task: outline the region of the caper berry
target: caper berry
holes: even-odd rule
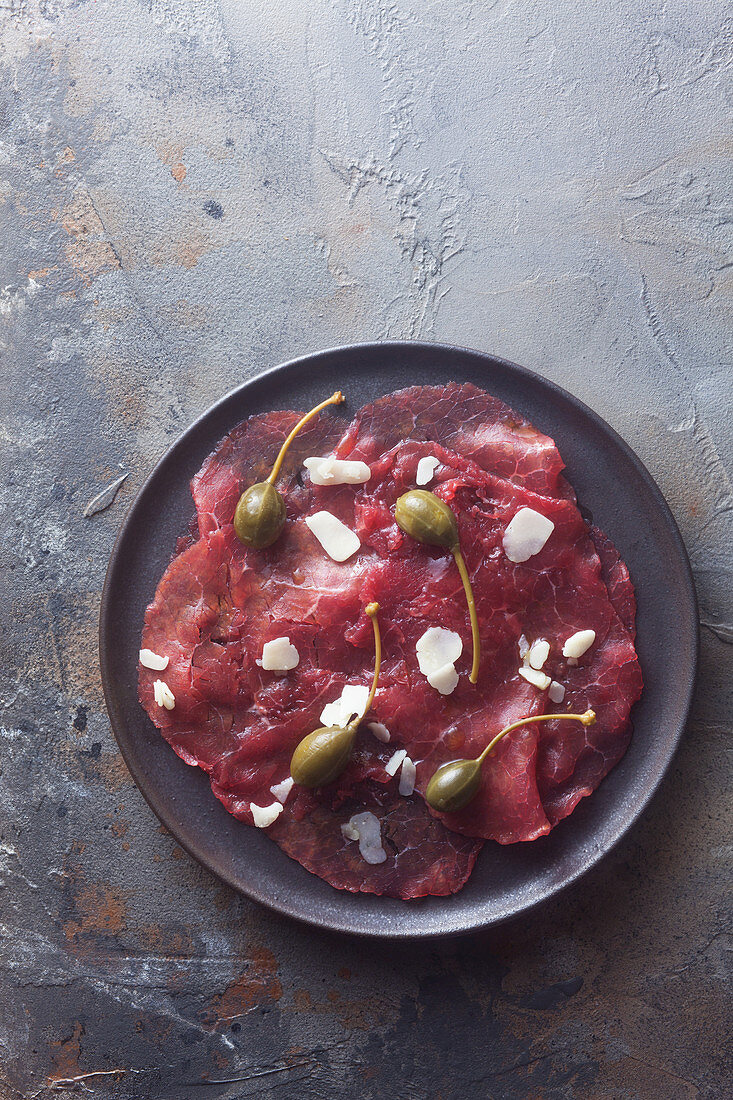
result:
[[[453,554],[462,582],[466,596],[472,633],[473,660],[469,678],[472,685],[477,682],[480,660],[480,635],[473,591],[459,544],[459,535],[455,515],[445,502],[427,490],[416,489],[409,491],[398,498],[395,508],[395,516],[398,526],[407,534],[422,543],[447,548]]]
[[[508,725],[494,737],[476,759],[461,759],[444,764],[434,773],[427,785],[425,796],[428,805],[438,812],[449,813],[457,812],[469,804],[479,791],[481,779],[481,766],[496,744],[511,731],[525,725],[551,720],[576,720],[588,727],[596,722],[595,712],[590,708],[583,714],[545,714],[523,718]]]
[[[433,809],[444,813],[455,812],[463,808],[475,797],[481,783],[481,764],[476,760],[464,759],[447,763],[438,769],[431,778],[426,789],[426,800]]]
[[[419,542],[451,549],[458,546],[459,539],[456,519],[450,508],[434,494],[425,490],[418,489],[407,492],[398,498],[395,509],[395,517],[398,524],[403,531]]]
[[[308,788],[324,786],[333,781],[343,772],[351,755],[356,734],[356,724],[350,724],[344,728],[336,726],[320,728],[303,738],[296,748],[291,760],[290,772],[296,783]]]
[[[337,391],[328,399],[322,402],[299,420],[282,445],[269,476],[265,481],[251,486],[243,492],[236,507],[234,515],[234,527],[237,537],[245,546],[256,549],[265,549],[274,543],[282,532],[287,517],[284,499],[274,484],[278,476],[287,451],[298,432],[319,412],[328,405],[342,403],[344,399],[341,392]]]
[[[277,489],[269,482],[265,481],[251,486],[242,494],[237,505],[234,516],[234,528],[239,541],[246,546],[257,549],[265,549],[274,543],[281,533],[286,519],[286,509],[284,499]]]
[[[309,788],[324,786],[332,782],[343,772],[351,756],[358,727],[362,716],[357,714],[343,727],[336,726],[322,727],[305,736],[296,747],[291,759],[290,772],[296,783]],[[365,607],[365,613],[371,618],[375,644],[375,664],[372,684],[364,710],[365,714],[372,704],[377,687],[381,665],[381,638],[377,616],[379,606],[375,601]]]

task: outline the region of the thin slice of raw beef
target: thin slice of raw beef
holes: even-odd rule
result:
[[[303,414],[295,412],[280,411],[253,415],[235,427],[218,445],[191,481],[191,489],[198,515],[200,531],[202,535],[232,522],[235,508],[241,494],[247,487],[268,477],[283,442]],[[297,512],[303,458],[329,453],[339,440],[344,428],[344,419],[329,409],[308,424],[296,435],[285,457],[278,481],[281,492],[287,486],[285,497],[288,510]]]
[[[633,640],[636,633],[636,619],[637,603],[634,589],[627,566],[621,559],[618,551],[606,534],[594,525],[589,527],[589,533],[600,559],[602,577],[609,593],[609,597],[623,625]]]
[[[564,464],[553,440],[500,400],[470,384],[450,383],[444,386],[417,386],[398,391],[362,408],[336,449],[339,457],[361,458],[369,464],[404,440],[435,441],[463,456],[469,457],[486,470],[542,493],[574,497],[572,489],[560,475]]]
[[[543,836],[599,783],[628,747],[630,707],[642,688],[633,641],[634,595],[627,571],[609,540],[586,525],[560,472],[563,464],[552,441],[502,404],[473,387],[452,385],[404,390],[363,409],[342,436],[339,419],[326,413],[311,425],[282,474],[289,521],[280,539],[265,551],[244,550],[233,533],[232,516],[240,492],[268,472],[282,441],[300,414],[277,413],[251,418],[224,439],[192,482],[201,537],[172,561],[148,610],[142,645],[172,658],[163,674],[140,669],[140,700],[177,753],[208,771],[214,792],[232,814],[252,823],[252,807],[273,804],[272,788],[288,777],[291,754],[301,738],[321,723],[320,712],[348,684],[370,685],[374,655],[372,628],[363,608],[377,599],[384,653],[379,688],[367,721],[379,720],[391,731],[389,745],[379,743],[362,724],[352,761],[337,782],[315,793],[294,787],[270,833],[289,855],[337,887],[404,897],[455,891],[466,880],[483,838],[509,843]],[[393,520],[396,498],[415,485],[417,463],[428,455],[440,460],[430,487],[458,516],[462,550],[471,576],[481,630],[482,656],[478,684],[470,685],[471,635],[462,586],[451,554],[406,538]],[[478,754],[495,733],[518,718],[554,710],[581,712],[591,705],[599,717],[593,728],[561,720],[524,727],[505,737],[484,764],[481,791],[465,810],[436,819],[420,797],[436,767],[448,760]],[[457,688],[441,696],[419,671],[415,643],[433,625],[458,632],[463,644]],[[543,549],[524,563],[511,563],[503,551],[503,531],[519,508],[527,506],[552,519],[555,529]],[[364,486],[315,487],[299,465],[304,456],[331,452],[368,461],[372,476]],[[358,533],[362,548],[346,563],[332,562],[309,530],[304,518],[325,508]],[[344,839],[340,827],[358,808],[370,808],[383,822],[386,863],[365,865],[356,843]],[[550,642],[544,671],[567,690],[560,707],[520,675],[519,640]],[[257,664],[265,641],[286,635],[301,655],[297,668],[284,675],[265,671]],[[400,747],[417,765],[416,794],[404,798],[384,765]],[[575,664],[561,655],[565,638],[584,628],[595,630],[596,641]],[[163,677],[177,699],[172,712],[155,705],[152,684]]]
[[[270,835],[290,857],[338,889],[410,899],[433,895],[442,896],[454,893],[464,885],[470,874],[482,845],[480,840],[459,836],[429,814],[425,805],[417,796],[406,798],[399,794],[394,781],[388,787],[369,780],[353,785],[349,798],[332,808],[329,801],[310,796],[302,817],[282,816],[270,830]],[[367,810],[380,820],[382,844],[387,856],[383,863],[372,865],[365,862],[360,853],[358,843],[345,838],[341,828],[353,815]]]

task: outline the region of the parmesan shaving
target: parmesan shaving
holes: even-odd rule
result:
[[[169,657],[159,655],[149,649],[141,649],[139,652],[139,660],[141,665],[146,668],[157,671],[162,671],[169,665]]]
[[[549,642],[543,639],[534,642],[530,648],[528,655],[529,665],[536,670],[541,670],[549,656],[550,648]]]
[[[280,803],[285,804],[289,794],[294,784],[294,780],[292,776],[289,776],[281,782],[270,787],[270,791]]]
[[[323,726],[328,727],[336,726],[342,728],[346,727],[351,719],[355,716],[361,717],[365,710],[369,695],[369,688],[361,685],[346,685],[338,698],[324,707],[320,716],[320,720]]]
[[[402,763],[399,785],[399,794],[406,797],[410,796],[414,793],[416,777],[416,766],[412,760],[406,755]]]
[[[341,460],[331,457],[309,457],[304,460],[304,466],[308,469],[312,483],[321,486],[345,484],[363,484],[370,480],[371,474],[370,467],[362,461]]]
[[[299,654],[297,648],[290,643],[289,637],[279,637],[265,643],[263,647],[261,660],[256,660],[256,664],[263,668],[263,670],[285,672],[294,669],[299,663]]]
[[[153,684],[154,699],[158,706],[166,709],[170,711],[175,708],[175,697],[173,693],[166,683],[162,680],[156,680]]]
[[[527,666],[524,666],[518,669],[520,675],[526,680],[541,690],[546,690],[549,686],[552,680],[545,673]]]
[[[453,664],[446,664],[436,671],[431,673],[426,677],[429,684],[443,695],[449,695],[454,691],[459,681],[459,675]]]
[[[432,627],[425,631],[416,644],[416,651],[420,670],[434,688],[444,695],[450,694],[455,688],[458,682],[458,674],[454,667],[454,662],[461,656],[463,645],[461,638],[456,632],[439,627]]]
[[[257,828],[266,828],[273,824],[284,808],[281,802],[275,802],[265,808],[250,802],[250,809],[252,813],[254,824]]]
[[[416,472],[416,485],[421,486],[428,485],[433,478],[436,468],[440,465],[440,461],[436,458],[432,456],[425,456],[419,460]]]
[[[587,629],[576,632],[567,639],[562,650],[563,656],[576,659],[582,656],[592,646],[595,641],[596,635],[592,629]]]
[[[353,815],[348,822],[340,827],[344,837],[349,840],[358,840],[360,853],[365,862],[372,865],[381,864],[388,858],[381,841],[381,828],[379,820],[374,814],[368,811]]]
[[[385,743],[390,742],[390,733],[387,727],[383,723],[377,722],[370,722],[367,727],[377,739]]]
[[[361,544],[358,536],[336,517],[327,511],[323,510],[305,518],[305,523],[314,535],[328,555],[335,561],[344,562],[359,549]]]
[[[546,517],[531,508],[523,507],[515,515],[506,528],[503,538],[503,545],[507,558],[511,561],[517,563],[524,562],[541,551],[554,529],[554,523]]]
[[[548,695],[551,700],[556,703],[561,703],[564,699],[566,690],[563,684],[553,680],[550,685],[548,691]]]
[[[397,772],[405,759],[407,754],[405,749],[398,749],[392,756],[385,766],[385,770],[390,776],[394,776]]]

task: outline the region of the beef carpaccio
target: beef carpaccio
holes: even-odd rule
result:
[[[140,666],[139,699],[169,744],[187,763],[204,768],[222,805],[243,822],[260,825],[287,854],[337,888],[404,898],[451,894],[466,882],[483,842],[516,843],[544,836],[590,794],[624,754],[630,738],[629,710],[642,691],[642,678],[634,646],[636,604],[629,573],[608,537],[582,519],[555,443],[503,403],[470,384],[405,388],[361,409],[350,423],[326,409],[295,437],[277,481],[287,507],[287,523],[276,543],[264,550],[246,549],[234,534],[233,514],[242,490],[265,476],[300,413],[280,412],[252,416],[224,438],[191,482],[199,535],[182,541],[147,611],[141,646],[169,660],[162,672]],[[377,600],[384,653],[376,697],[360,726],[351,760],[336,781],[316,790],[288,784],[291,756],[302,737],[322,724],[321,713],[348,685],[370,686],[374,659],[372,628],[364,607]],[[416,486],[418,462],[436,459],[428,488],[456,514],[462,551],[473,589],[481,637],[481,659],[477,684],[470,683],[471,633],[461,583],[451,553],[409,539],[395,522],[396,499]],[[483,765],[479,793],[464,809],[440,815],[423,798],[435,769],[456,758],[475,757],[502,727],[525,716],[590,709],[598,716],[592,727],[558,719],[521,727],[502,739]],[[420,672],[416,644],[430,627],[456,633],[463,644],[455,689],[444,695]],[[506,528],[521,509],[532,509],[554,525],[542,547],[520,562],[508,559]],[[329,512],[359,537],[360,548],[344,562],[332,560],[305,521],[319,511]],[[367,463],[368,482],[316,486],[302,462],[313,455]],[[276,638],[288,638],[299,662],[286,672],[262,669],[263,646]],[[365,812],[377,831],[378,862],[348,825]],[[528,647],[541,639],[550,653],[528,680]],[[581,632],[594,640],[580,656],[563,656],[566,641]],[[402,750],[416,767],[413,792],[403,781]],[[154,684],[162,678],[174,706],[162,705]]]

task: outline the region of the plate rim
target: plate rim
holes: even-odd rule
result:
[[[608,856],[637,824],[656,795],[678,749],[688,722],[698,673],[700,642],[699,606],[690,559],[675,517],[654,478],[631,446],[598,413],[571,392],[537,372],[493,353],[457,344],[419,340],[375,340],[341,344],[308,352],[278,363],[259,372],[222,395],[194,419],[160,455],[140,485],[121,522],[110,553],[101,594],[98,632],[101,679],[108,720],[121,756],[145,802],[178,843],[195,860],[209,872],[238,893],[275,912],[318,930],[377,940],[433,939],[472,934],[529,914],[555,896],[559,896]],[[628,812],[610,840],[594,848],[571,873],[565,874],[562,881],[541,886],[536,896],[513,911],[452,928],[430,928],[418,931],[394,926],[384,931],[303,913],[286,898],[274,898],[242,883],[224,867],[214,867],[195,842],[180,837],[177,824],[160,804],[155,784],[137,763],[130,743],[118,734],[117,726],[125,727],[112,691],[113,674],[108,643],[114,594],[114,577],[123,544],[139,503],[160,470],[187,438],[229,403],[233,402],[255,384],[262,384],[285,370],[319,359],[356,352],[383,352],[391,350],[417,349],[434,354],[446,353],[468,355],[501,367],[534,384],[538,383],[598,426],[625,455],[655,501],[675,542],[685,591],[690,604],[691,620],[685,624],[691,657],[680,696],[683,700],[678,725],[667,745],[659,768],[632,811]],[[346,902],[354,896],[349,891],[337,891]]]

